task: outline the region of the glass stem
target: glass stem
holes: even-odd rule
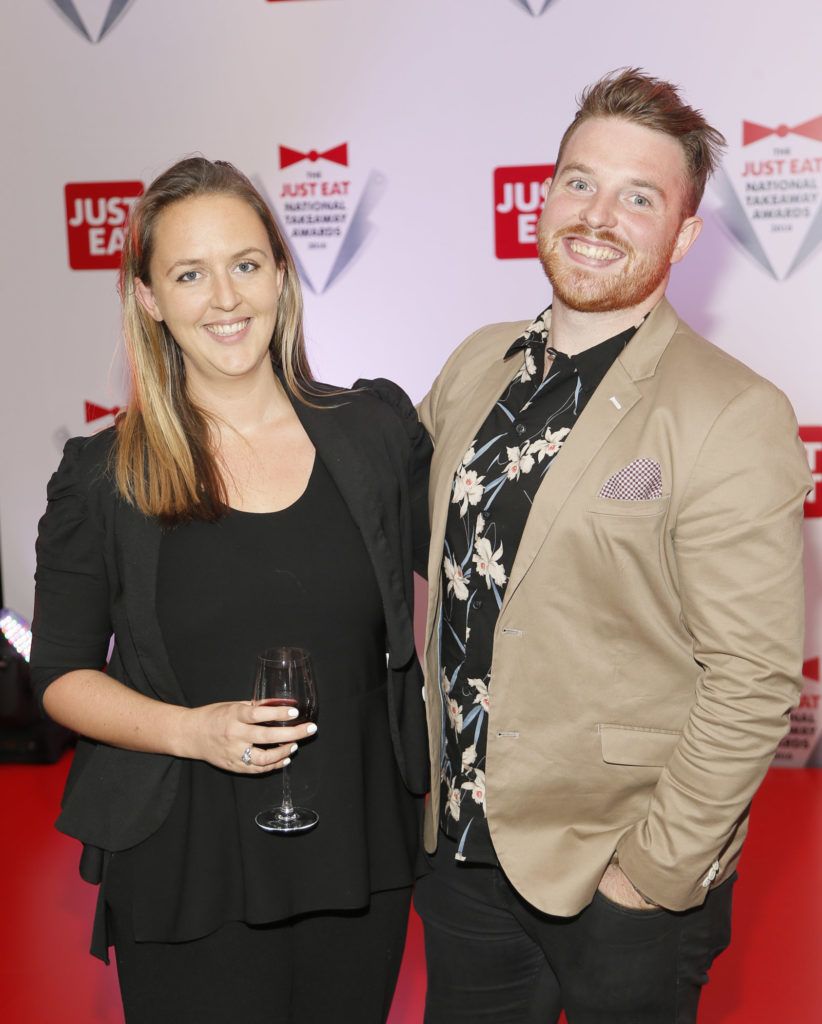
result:
[[[292,800],[289,770],[288,766],[282,767],[282,800],[278,815],[282,818],[290,819],[295,816]]]

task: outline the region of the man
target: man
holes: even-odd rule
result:
[[[553,289],[553,304],[532,323],[498,324],[476,331],[451,357],[419,410],[435,445],[430,490],[432,524],[426,692],[433,783],[425,836],[431,871],[418,885],[417,907],[425,923],[429,984],[426,1020],[431,1023],[554,1022],[564,1007],[570,1024],[655,1024],[692,1022],[710,963],[729,941],[731,890],[752,800],[799,697],[803,621],[800,530],[809,477],[790,404],[776,388],[692,332],[664,298],[671,266],[686,256],[702,228],[696,210],[724,139],[667,84],[633,69],[609,75],[588,89],[562,141],[539,224],[539,254]]]

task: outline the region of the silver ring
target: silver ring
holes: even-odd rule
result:
[[[252,764],[251,755],[252,750],[252,746],[246,747],[241,756],[241,760],[244,765],[248,767]]]

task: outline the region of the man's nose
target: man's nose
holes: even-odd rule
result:
[[[602,192],[598,192],[582,207],[581,218],[592,229],[616,227],[617,222],[617,204],[615,199]]]

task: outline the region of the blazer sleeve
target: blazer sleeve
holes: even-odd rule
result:
[[[369,390],[390,407],[399,419],[409,442],[408,473],[413,553],[413,568],[420,575],[426,578],[430,531],[428,515],[428,482],[432,448],[431,440],[421,423],[413,404],[404,390],[392,381],[382,378],[370,380],[359,380],[352,386]]]
[[[104,530],[96,482],[103,471],[98,459],[93,458],[91,442],[97,438],[73,438],[66,443],[62,460],[47,486],[47,509],[39,524],[36,548],[35,603],[32,632],[31,672],[34,690],[40,703],[47,686],[62,674],[77,669],[104,669],[112,630],[109,609],[109,589],[105,565]]]
[[[438,439],[438,403],[440,395],[444,390],[447,395],[453,377],[459,375],[464,353],[487,328],[481,327],[473,332],[464,339],[450,355],[427,393],[417,406],[417,413],[420,422],[430,437],[435,447]]]
[[[722,856],[744,820],[750,803],[789,724],[789,715],[800,696],[804,621],[802,555],[803,503],[811,483],[792,408],[780,391],[760,381],[735,397],[718,416],[704,443],[682,500],[673,538],[683,621],[693,640],[693,656],[700,668],[692,707],[679,745],[659,778],[645,818],[622,838],[617,851],[620,865],[636,888],[650,899],[675,911],[702,903],[713,880],[726,874]]]

